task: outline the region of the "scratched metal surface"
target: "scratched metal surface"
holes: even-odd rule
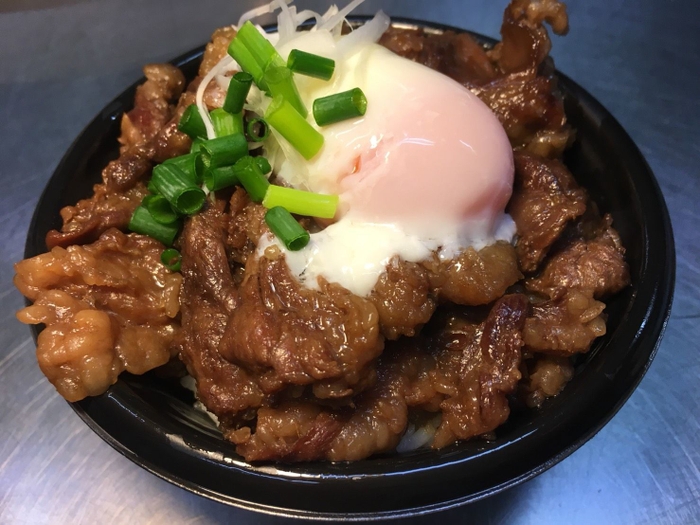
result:
[[[208,523],[277,524],[283,520],[234,509],[194,496],[155,477],[126,460],[91,432],[56,394],[37,368],[29,329],[15,321],[13,314],[23,301],[12,285],[12,263],[20,259],[30,217],[40,192],[67,146],[103,105],[139,76],[142,63],[169,59],[204,42],[217,25],[234,20],[256,1],[206,0],[3,0],[0,6],[0,211],[0,452],[0,524],[75,523]],[[678,256],[678,283],[673,314],[656,360],[635,394],[607,427],[571,457],[534,480],[483,502],[437,515],[407,520],[406,524],[432,523],[436,518],[451,523],[530,524],[688,524],[700,522],[700,348],[700,265],[699,205],[700,111],[697,84],[700,79],[700,3],[696,0],[588,0],[571,3],[572,30],[568,37],[554,41],[557,66],[583,85],[620,120],[640,146],[661,183],[674,223]],[[368,0],[360,11],[368,14],[381,7],[391,14],[448,23],[496,36],[504,0]],[[308,1],[310,8],[321,9],[326,2]]]

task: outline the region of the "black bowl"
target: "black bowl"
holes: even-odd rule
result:
[[[675,257],[670,222],[662,194],[641,153],[617,121],[583,89],[564,75],[558,74],[569,120],[578,131],[576,143],[567,153],[566,163],[604,212],[610,212],[626,249],[633,285],[608,302],[608,331],[577,364],[575,376],[560,395],[546,401],[540,409],[514,414],[490,442],[477,440],[456,444],[440,451],[425,450],[377,457],[348,464],[313,463],[297,465],[249,465],[237,456],[207,417],[193,408],[192,393],[152,374],[140,377],[125,375],[104,395],[72,404],[75,411],[104,440],[135,463],[178,486],[217,501],[267,513],[315,518],[374,519],[419,514],[475,501],[532,478],[568,456],[601,429],[625,402],[648,369],[669,316],[674,283]],[[40,199],[29,230],[25,254],[27,258],[46,251],[45,232],[60,225],[59,209],[89,195],[104,166],[118,155],[119,117],[132,107],[135,90],[141,79],[116,98],[89,124],[66,153]],[[172,61],[191,79],[196,73],[203,47]],[[437,24],[400,20],[399,26],[423,27],[431,31],[460,30]],[[485,43],[493,41],[474,35]]]

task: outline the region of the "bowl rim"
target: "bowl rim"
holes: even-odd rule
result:
[[[525,429],[517,439],[491,447],[475,447],[467,458],[459,451],[463,444],[439,451],[447,460],[416,469],[402,470],[367,466],[372,460],[363,460],[368,470],[348,473],[344,467],[322,462],[325,474],[311,468],[251,466],[236,458],[199,449],[188,443],[175,443],[168,428],[158,426],[128,408],[129,394],[121,379],[104,395],[70,404],[72,408],[89,427],[113,448],[146,470],[171,483],[199,495],[225,504],[278,516],[325,520],[340,519],[347,521],[374,520],[421,515],[477,501],[533,478],[567,457],[594,436],[617,412],[639,384],[654,358],[670,315],[675,279],[675,251],[670,219],[659,185],[640,151],[627,133],[608,111],[580,86],[558,70],[556,75],[564,92],[575,99],[597,118],[606,123],[610,130],[624,145],[624,162],[633,165],[636,176],[635,182],[643,185],[646,191],[636,195],[643,209],[656,208],[662,223],[654,228],[645,227],[644,270],[634,298],[641,292],[650,298],[636,332],[627,338],[630,351],[635,350],[641,358],[623,385],[607,385],[615,391],[614,402],[607,402],[604,409],[585,410],[585,423],[577,425],[544,461],[536,460],[508,479],[461,496],[410,506],[391,506],[382,510],[334,511],[274,504],[264,499],[256,501],[212,488],[211,484],[222,471],[238,482],[282,482],[311,497],[327,495],[328,490],[354,490],[358,478],[371,485],[365,492],[374,492],[387,483],[399,490],[409,485],[427,483],[430,475],[437,473],[452,480],[463,480],[463,469],[475,459],[509,447],[516,447],[517,452],[528,451],[529,442],[538,436],[539,429]],[[36,233],[45,203],[57,199],[60,176],[89,143],[96,128],[116,121],[133,101],[133,90],[146,79],[141,78],[125,90],[104,108],[85,128],[67,150],[40,197],[30,224],[24,258],[37,255]],[[406,28],[423,28],[430,32],[467,32],[483,43],[494,43],[493,39],[444,24],[396,17],[392,19],[392,26]],[[205,46],[201,46],[170,61],[179,67],[199,62]],[[185,474],[188,468],[204,468],[204,477],[195,482]],[[358,23],[368,20],[367,16],[352,16],[351,20]],[[662,248],[663,257],[651,253],[652,248]],[[185,466],[174,471],[172,465],[180,461]],[[32,332],[36,340],[40,328],[33,326]],[[127,432],[119,430],[125,425],[132,429]],[[337,487],[323,488],[323,484]]]

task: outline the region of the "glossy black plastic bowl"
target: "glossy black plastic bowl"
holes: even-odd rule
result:
[[[267,513],[315,518],[375,519],[418,514],[475,501],[531,478],[565,458],[595,434],[613,416],[631,394],[649,366],[668,318],[674,284],[675,258],[670,221],[661,192],[644,158],[622,127],[596,100],[564,75],[559,75],[569,121],[578,130],[576,142],[565,158],[580,184],[587,188],[603,212],[610,212],[627,252],[633,285],[608,302],[608,331],[577,364],[575,376],[558,397],[547,400],[540,409],[514,414],[497,432],[494,442],[474,441],[456,444],[439,451],[425,450],[397,455],[387,455],[347,464],[314,463],[284,466],[247,464],[234,453],[232,445],[224,441],[210,420],[192,407],[193,395],[179,386],[150,374],[140,377],[125,375],[104,395],[72,404],[76,412],[98,435],[135,463],[180,487],[221,502]],[[119,117],[132,107],[135,90],[141,79],[110,103],[81,133],[64,157],[42,195],[29,230],[25,254],[27,258],[46,251],[45,232],[60,225],[59,209],[89,195],[106,163],[118,156]],[[173,61],[190,78],[195,76],[202,52],[200,48]],[[403,20],[396,25],[425,28],[430,31],[459,30],[440,25]]]

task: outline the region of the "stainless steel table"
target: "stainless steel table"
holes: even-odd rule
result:
[[[12,285],[12,263],[21,258],[27,227],[40,192],[70,142],[105,103],[140,76],[143,63],[167,60],[204,42],[216,26],[235,22],[241,12],[260,0],[3,0],[0,5],[0,209],[2,220],[0,238],[0,524],[72,523],[279,523],[283,520],[226,507],[178,489],[132,464],[91,433],[38,371],[28,328],[15,321],[13,312],[22,306],[22,298]],[[674,311],[657,357],[644,381],[622,410],[598,435],[568,459],[532,481],[474,505],[404,522],[415,523],[599,524],[688,524],[700,522],[700,287],[700,175],[697,170],[700,159],[700,3],[696,0],[571,0],[571,35],[555,39],[553,55],[559,68],[583,85],[620,120],[642,149],[662,185],[674,224],[678,257],[678,276]],[[504,0],[368,0],[359,12],[372,13],[381,7],[390,14],[438,21],[497,36]],[[320,10],[327,2],[298,0],[298,4]]]

